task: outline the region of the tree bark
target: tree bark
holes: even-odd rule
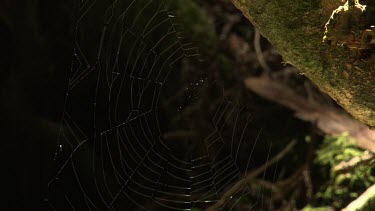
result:
[[[244,14],[261,33],[265,37],[270,41],[283,57],[286,62],[295,66],[316,84],[323,91],[327,93],[345,109],[356,118],[372,128],[375,128],[375,55],[374,46],[370,45],[365,51],[342,45],[331,45],[322,42],[325,32],[325,25],[329,19],[334,9],[343,4],[340,0],[232,0],[236,7],[241,10]],[[363,4],[368,3],[366,10],[370,11],[365,18],[369,19],[368,16],[374,16],[374,3],[370,0],[361,2]],[[359,25],[362,23],[352,23]]]
[[[282,105],[294,111],[296,116],[302,120],[310,122],[326,134],[333,136],[339,136],[345,132],[349,132],[350,136],[355,139],[358,146],[363,149],[375,153],[375,130],[370,129],[360,122],[352,118],[348,115],[335,107],[318,103],[313,100],[309,100],[294,93],[292,89],[265,76],[261,77],[251,78],[245,78],[245,85],[252,91],[264,98]]]

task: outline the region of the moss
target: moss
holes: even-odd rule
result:
[[[305,207],[300,211],[332,211],[334,210],[330,207],[314,207],[310,205],[309,205]]]
[[[285,61],[299,68],[302,72],[319,86],[321,90],[327,93],[331,96],[350,113],[363,122],[370,126],[375,126],[375,69],[374,67],[375,61],[374,57],[363,58],[357,52],[338,46],[331,46],[321,42],[324,35],[324,25],[328,21],[321,13],[327,10],[320,0],[307,1],[291,0],[259,0],[255,1],[251,0],[231,0],[244,14],[276,48],[283,57]]]

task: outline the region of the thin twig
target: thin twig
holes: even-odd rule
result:
[[[362,156],[358,157],[355,157],[350,160],[346,162],[345,161],[341,162],[333,168],[333,170],[336,174],[340,174],[348,172],[361,165],[363,165],[371,163],[375,159],[375,155],[374,154],[367,151],[365,151],[365,152]]]
[[[260,174],[266,170],[266,167],[272,165],[277,162],[282,158],[293,148],[296,143],[296,140],[292,140],[285,148],[270,160],[270,161],[254,170],[246,174],[242,179],[238,181],[233,185],[231,185],[231,188],[225,192],[225,194],[213,205],[206,210],[209,211],[213,211],[218,208],[222,206],[226,201],[240,189],[242,188],[249,183]]]
[[[261,46],[260,41],[261,36],[260,32],[256,29],[255,28],[254,41],[254,46],[257,58],[259,63],[265,72],[265,73],[269,74],[271,71],[271,69],[266,62],[264,58],[264,57]]]

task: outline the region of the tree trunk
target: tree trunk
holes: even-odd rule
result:
[[[375,49],[374,45],[375,37],[371,27],[374,23],[374,0],[362,1],[361,9],[367,3],[365,11],[350,6],[350,15],[345,8],[349,8],[348,4],[344,5],[340,0],[231,0],[264,36],[271,42],[283,57],[286,62],[295,66],[314,82],[318,85],[321,90],[327,93],[356,118],[371,127],[375,127]],[[345,6],[336,10],[337,14],[331,24],[330,34],[326,32],[325,26],[334,10],[340,6]],[[334,43],[323,42],[324,35]],[[370,32],[364,41],[360,35]],[[340,29],[344,27],[346,31]]]

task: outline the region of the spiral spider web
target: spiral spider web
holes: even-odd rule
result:
[[[169,91],[168,80],[182,59],[199,57],[199,52],[182,38],[179,27],[174,21],[174,17],[162,0],[104,1],[99,2],[87,0],[79,3],[76,20],[74,58],[72,62],[59,138],[56,149],[55,159],[59,164],[56,175],[48,184],[50,191],[48,202],[53,210],[189,210],[196,208],[206,208],[219,200],[230,184],[242,178],[248,170],[256,144],[246,142],[246,132],[251,121],[251,117],[244,107],[223,97],[211,116],[211,123],[208,127],[207,136],[175,141],[167,140],[165,133],[166,115],[160,101],[162,94]],[[241,198],[252,192],[249,187],[243,187],[234,193],[221,207],[231,210]],[[101,31],[95,31],[98,20],[102,20]],[[93,40],[97,46],[88,46]],[[198,80],[203,83],[203,79]]]

